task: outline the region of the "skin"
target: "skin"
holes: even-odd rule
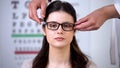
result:
[[[58,29],[59,30],[52,31],[54,30],[51,30],[46,27],[42,30],[44,30],[44,35],[46,35],[47,40],[49,44],[49,62],[47,66],[47,68],[71,68],[70,61],[70,44],[72,40],[75,33],[73,29],[73,31],[64,31],[61,27],[60,25]],[[66,22],[72,23],[74,22],[72,16],[65,12],[61,11],[58,11],[50,13],[48,17],[47,22],[54,21],[61,23]],[[58,38],[59,37],[64,39],[56,39],[54,38]]]
[[[113,18],[119,18],[120,16],[116,10],[113,4],[111,5],[109,5],[98,9],[94,11],[88,15],[83,18],[79,19],[76,24],[75,28],[76,30],[85,31],[96,30],[100,28],[104,23],[106,20]]]
[[[97,30],[98,29],[103,25],[106,20],[113,18],[120,18],[120,16],[116,10],[113,4],[110,5],[106,6],[105,6],[96,10],[84,17],[80,19],[76,22],[76,26],[74,27],[76,30],[85,31]],[[32,0],[29,5],[29,17],[39,23],[41,23],[43,18],[44,18],[46,8],[48,1],[46,0]],[[39,14],[43,17],[42,18],[38,18],[37,13],[37,9],[41,9],[41,14]]]
[[[29,4],[29,17],[35,21],[39,23],[42,22],[43,18],[45,17],[45,13],[48,1],[49,0],[32,0]],[[41,18],[39,18],[37,14],[37,9],[40,8],[41,10],[40,14]]]

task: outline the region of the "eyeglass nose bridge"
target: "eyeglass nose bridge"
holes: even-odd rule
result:
[[[58,26],[56,30],[58,30],[61,26],[61,29],[65,31],[63,27],[63,24],[58,23]]]

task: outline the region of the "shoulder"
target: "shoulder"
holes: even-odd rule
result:
[[[90,59],[87,65],[87,68],[97,68],[97,65],[92,61]]]
[[[23,63],[21,68],[32,68],[32,64],[33,60],[31,59],[27,60],[26,59]]]

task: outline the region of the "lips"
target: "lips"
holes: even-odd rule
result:
[[[62,37],[56,37],[55,40],[60,41],[64,40],[64,38]]]

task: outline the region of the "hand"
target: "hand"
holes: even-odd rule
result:
[[[75,28],[76,30],[85,31],[96,30],[100,28],[107,19],[114,18],[119,18],[120,17],[114,6],[115,5],[109,5],[104,7],[103,7],[94,11],[85,17],[76,22],[75,26],[76,24]]]
[[[102,14],[96,11],[94,12],[93,12],[85,17],[79,20],[74,24],[76,25],[75,28],[76,30],[85,31],[95,30],[99,29],[102,24],[103,24],[106,19],[103,15],[102,17]]]
[[[39,23],[41,23],[44,17],[45,17],[45,13],[48,1],[44,0],[32,0],[29,4],[29,17],[35,21]],[[38,18],[37,12],[37,8],[38,9],[41,8],[41,13],[40,14],[42,18]]]
[[[103,14],[101,10],[97,10],[95,11],[94,11],[85,17],[77,21],[76,24],[75,29],[82,31],[86,31],[95,30],[99,29],[102,24],[103,24],[106,19],[106,16],[104,16],[104,12]]]

